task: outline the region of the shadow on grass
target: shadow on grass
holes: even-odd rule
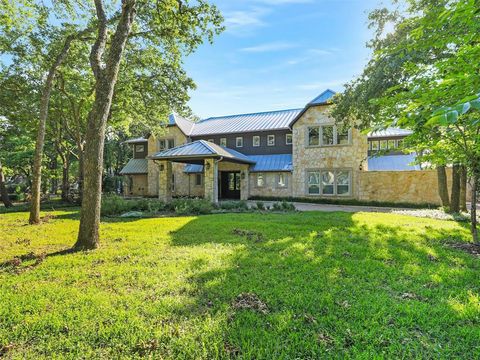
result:
[[[196,218],[171,235],[174,246],[225,246],[232,250],[227,266],[204,271],[195,271],[189,280],[194,286],[196,303],[181,310],[186,317],[226,311],[228,315],[223,332],[226,350],[247,358],[263,358],[267,355],[276,358],[334,356],[372,355],[414,357],[459,356],[474,352],[475,332],[471,327],[470,319],[452,306],[452,295],[464,300],[469,291],[475,291],[474,284],[478,274],[478,265],[471,256],[445,247],[445,241],[451,237],[463,242],[467,237],[458,230],[410,227],[407,219],[402,226],[357,223],[354,213],[299,213],[285,222],[283,215],[269,215],[247,214],[241,217],[225,215],[221,222],[212,222],[208,216]],[[253,294],[268,307],[267,315],[251,309],[239,309],[234,302],[244,294]],[[202,264],[192,263],[192,268],[201,270]]]

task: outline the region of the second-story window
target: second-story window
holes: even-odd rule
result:
[[[161,151],[176,147],[175,146],[175,144],[174,139],[162,139],[158,141],[159,146],[159,150]]]
[[[286,134],[286,145],[291,145],[293,142],[293,135],[291,133],[287,133],[289,134]]]
[[[268,135],[267,138],[267,146],[275,146],[275,135]]]
[[[243,147],[243,137],[237,137],[236,140],[236,147]]]
[[[308,129],[308,145],[311,146],[316,146],[320,145],[319,138],[319,127],[312,127]]]
[[[260,136],[253,136],[253,147],[259,147],[260,145]]]
[[[225,138],[220,138],[220,146],[225,147],[227,146],[227,139]]]
[[[308,146],[322,146],[343,145],[347,145],[351,143],[350,129],[341,127],[338,127],[334,125],[323,125],[321,126],[309,127],[307,137],[308,135]]]
[[[137,150],[134,150],[138,153],[144,152],[144,145],[136,145],[135,149]]]
[[[321,127],[322,135],[322,145],[334,145],[334,127],[333,125],[329,125],[327,126],[323,126]]]

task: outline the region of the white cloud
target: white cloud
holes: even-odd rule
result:
[[[257,0],[257,2],[270,5],[277,5],[292,4],[311,3],[314,1],[312,0]]]
[[[297,89],[302,90],[309,90],[307,91],[314,90],[322,91],[324,90],[331,87],[341,87],[350,80],[346,79],[339,79],[337,80],[328,81],[322,82],[316,82],[301,84],[296,86]]]
[[[298,46],[294,44],[286,42],[272,42],[270,43],[266,43],[240,49],[240,51],[247,52],[255,53],[268,52],[272,52],[284,50],[293,48]]]
[[[242,35],[243,34],[247,34],[251,32],[258,27],[262,27],[267,25],[263,18],[271,11],[269,9],[256,7],[249,10],[239,10],[227,12],[224,13],[225,21],[226,31],[229,32]]]

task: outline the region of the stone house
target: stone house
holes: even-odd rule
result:
[[[194,122],[172,113],[163,135],[157,137],[153,135],[128,141],[133,149],[133,157],[120,173],[128,178],[124,190],[125,196],[140,196],[157,197],[167,202],[173,197],[204,197],[216,202],[222,199],[248,199],[253,197],[354,199],[368,201],[439,204],[436,175],[433,170],[420,170],[419,166],[412,164],[415,159],[414,154],[404,154],[399,150],[403,140],[411,132],[400,129],[389,129],[366,135],[347,124],[336,124],[329,114],[329,102],[335,93],[327,89],[302,109],[286,110],[208,118],[198,122]]]

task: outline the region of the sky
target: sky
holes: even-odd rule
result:
[[[185,67],[197,85],[197,89],[191,92],[190,106],[195,114],[202,118],[225,115],[287,109],[304,107],[309,101],[328,88],[337,91],[342,91],[342,85],[361,73],[370,53],[365,44],[372,36],[367,27],[367,13],[380,5],[379,0],[213,0],[224,16],[226,29],[221,35],[216,37],[213,45],[205,44],[185,60]]]

